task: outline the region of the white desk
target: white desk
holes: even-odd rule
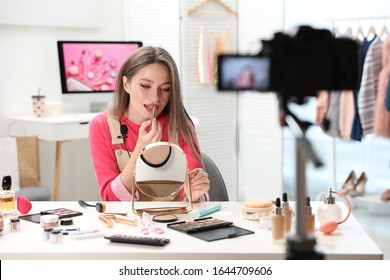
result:
[[[212,214],[212,217],[232,221],[234,225],[254,231],[254,234],[211,242],[207,242],[174,230],[167,229],[165,224],[157,224],[165,230],[164,235],[151,234],[151,236],[162,236],[172,241],[164,247],[130,244],[112,243],[102,237],[94,239],[82,240],[74,240],[64,235],[62,244],[55,244],[42,240],[43,232],[41,225],[21,220],[20,232],[10,232],[7,219],[5,221],[5,229],[0,239],[0,259],[114,259],[127,260],[134,259],[138,260],[163,259],[191,260],[228,259],[234,260],[245,259],[285,259],[285,245],[274,244],[272,240],[271,231],[258,228],[258,222],[245,220],[241,216],[241,202],[222,202],[221,210]],[[373,259],[379,260],[383,259],[383,254],[359,224],[352,214],[348,220],[332,235],[325,236],[320,233],[316,233],[318,249],[325,254],[326,259],[362,259],[366,260]],[[75,226],[82,229],[99,228],[107,235],[116,233],[141,235],[141,226],[131,226],[115,223],[114,228],[108,228],[98,221],[98,214],[93,207],[84,208],[80,207],[77,202],[33,202],[33,208],[29,213],[34,213],[54,208],[63,207],[83,212],[82,216],[73,218]],[[109,202],[106,209],[119,211],[125,209],[131,211],[131,202]],[[180,220],[194,220],[196,211],[215,203],[214,202],[196,204],[194,209],[189,215],[180,215]],[[314,212],[319,203],[313,202]],[[342,205],[344,211],[346,206]]]
[[[87,113],[85,114],[65,114],[57,116],[37,118],[30,115],[26,116],[20,116],[8,117],[8,123],[10,128],[10,132],[12,135],[19,136],[31,135],[36,136],[41,140],[50,141],[56,141],[55,171],[53,200],[58,200],[59,196],[60,182],[61,152],[62,144],[69,140],[86,139],[88,138],[88,124],[93,117],[96,116],[96,113]]]

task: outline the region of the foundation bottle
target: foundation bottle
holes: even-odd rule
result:
[[[274,242],[278,243],[284,241],[285,233],[285,217],[282,213],[281,202],[279,196],[276,200],[276,202],[274,212],[271,216],[271,223],[272,235]]]
[[[306,233],[314,233],[315,229],[315,216],[312,212],[312,208],[310,204],[310,197],[306,197],[305,210],[305,221]]]
[[[294,213],[289,204],[288,200],[287,193],[283,193],[282,213],[285,217],[285,233],[289,233],[291,230],[291,224]]]
[[[11,176],[4,176],[2,182],[2,190],[0,193],[0,212],[4,215],[11,215],[16,214],[16,192],[12,190],[11,189],[12,181]]]

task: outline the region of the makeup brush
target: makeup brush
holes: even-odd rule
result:
[[[104,212],[106,207],[104,203],[101,203],[99,202],[94,205],[89,204],[86,202],[82,200],[79,200],[78,203],[81,207],[95,207],[98,212]]]

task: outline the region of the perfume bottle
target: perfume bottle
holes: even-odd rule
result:
[[[317,213],[317,217],[318,221],[322,224],[323,222],[330,221],[340,222],[342,220],[343,214],[342,210],[341,209],[335,202],[335,198],[336,197],[332,196],[332,191],[333,190],[329,189],[327,195],[325,195],[324,199],[324,203],[318,208]]]
[[[283,197],[282,209],[282,213],[285,217],[285,233],[289,233],[291,230],[292,219],[294,215],[294,213],[289,204],[288,200],[287,193],[283,193],[282,199]]]
[[[16,213],[16,195],[15,191],[11,190],[12,180],[11,176],[4,176],[2,182],[2,190],[0,193],[0,210],[3,215],[17,214]]]
[[[284,241],[285,233],[285,217],[282,213],[281,202],[279,196],[276,200],[274,212],[271,217],[271,223],[272,235],[274,242],[278,243]]]
[[[312,208],[310,204],[310,197],[306,197],[305,210],[305,221],[306,233],[313,233],[315,230],[315,216],[312,212]]]

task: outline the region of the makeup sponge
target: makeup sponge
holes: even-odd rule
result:
[[[26,214],[31,210],[32,206],[32,205],[29,199],[27,198],[22,196],[18,196],[17,199],[17,207],[18,211],[22,214]]]

